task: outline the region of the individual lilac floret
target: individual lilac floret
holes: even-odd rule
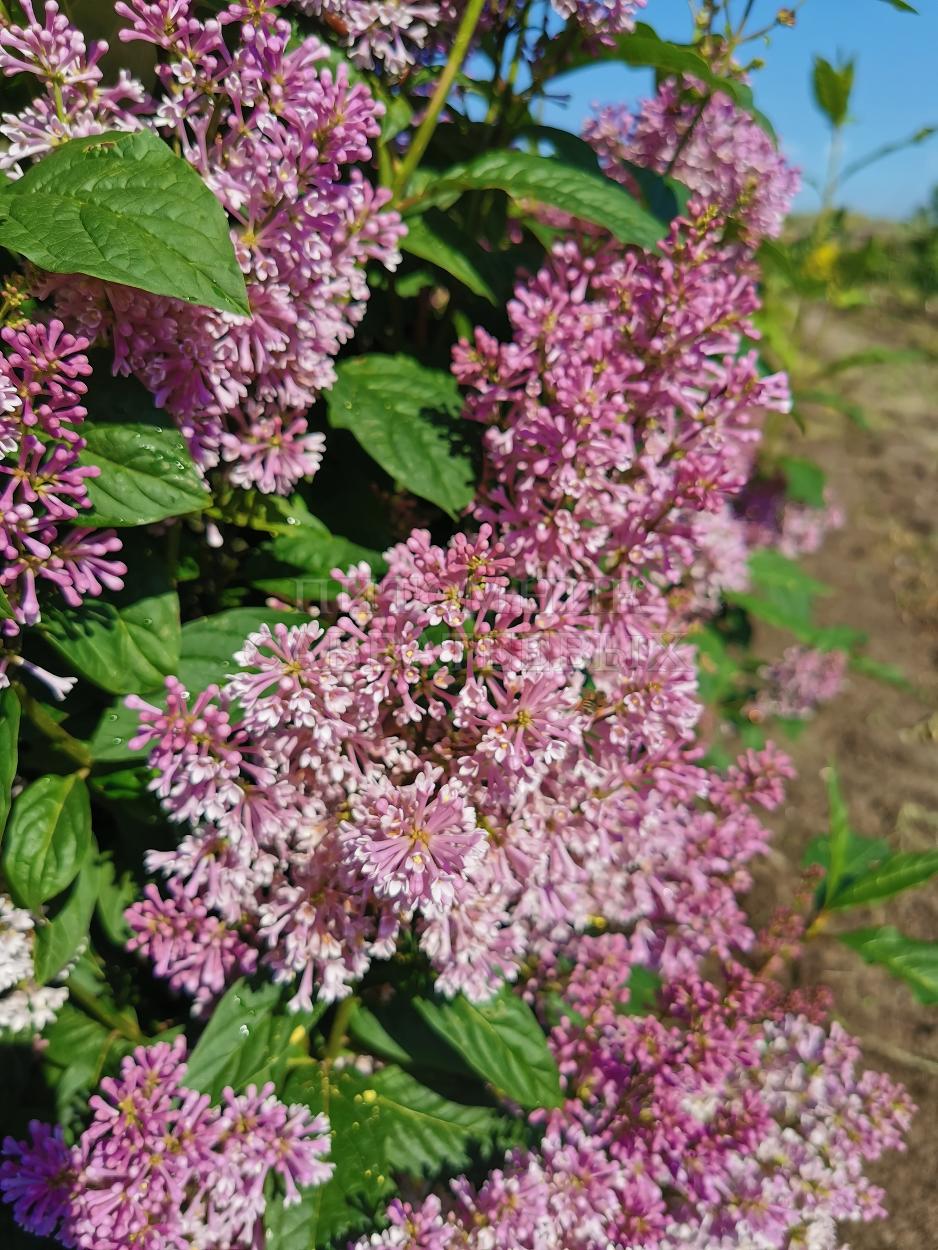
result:
[[[341,834],[349,853],[379,897],[387,898],[406,912],[423,903],[444,903],[452,900],[462,880],[485,852],[485,833],[477,825],[475,810],[467,801],[466,788],[457,779],[437,786],[443,770],[426,767],[409,786],[396,787],[387,782],[370,787],[353,800],[351,817],[341,825]]]

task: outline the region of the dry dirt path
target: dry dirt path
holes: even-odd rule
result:
[[[855,830],[865,835],[890,838],[903,849],[938,848],[938,375],[938,363],[851,372],[837,382],[865,407],[872,428],[860,432],[840,418],[812,417],[806,436],[789,435],[791,446],[821,463],[848,516],[845,530],[831,536],[822,551],[805,562],[808,570],[833,590],[817,613],[824,624],[842,623],[867,632],[871,657],[898,665],[918,686],[918,696],[856,676],[836,702],[826,707],[790,750],[800,773],[777,823],[779,857],[768,868],[791,879],[806,841],[826,827],[826,800],[820,770],[829,759],[837,762]],[[821,939],[810,947],[806,962],[807,979],[823,979],[835,992],[837,1017],[863,1040],[868,1063],[903,1079],[920,1108],[906,1155],[891,1155],[873,1168],[876,1180],[888,1190],[889,1220],[842,1230],[853,1250],[938,1250],[938,1007],[919,1007],[905,986],[860,960],[834,940]],[[938,348],[938,328],[867,309],[828,317],[811,328],[821,355],[831,356],[879,345]],[[938,940],[938,880],[878,908],[857,914],[852,926],[890,922],[915,938]],[[765,637],[765,654],[774,640]]]

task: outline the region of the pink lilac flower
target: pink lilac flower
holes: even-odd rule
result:
[[[456,351],[454,370],[467,389],[466,416],[485,424],[486,472],[475,510],[480,528],[439,547],[421,530],[388,552],[388,574],[375,583],[366,567],[334,574],[344,587],[332,619],[257,631],[236,655],[237,670],[223,689],[200,696],[191,714],[171,681],[166,712],[146,708],[137,747],[148,745],[156,790],[170,813],[192,826],[178,850],[150,857],[154,867],[214,919],[232,927],[274,977],[294,986],[294,1006],[343,996],[374,960],[392,952],[402,924],[411,926],[444,992],[486,997],[544,944],[572,936],[601,916],[610,926],[636,926],[666,972],[688,970],[709,949],[727,955],[754,940],[737,895],[748,882],[746,866],[769,836],[752,809],[774,802],[779,781],[726,783],[696,763],[695,726],[699,716],[693,648],[681,643],[703,578],[695,535],[701,517],[728,521],[727,503],[748,478],[764,415],[788,405],[784,378],[761,378],[744,345],[757,299],[752,265],[721,243],[719,223],[706,214],[676,224],[660,258],[572,239],[560,245],[540,273],[521,282],[509,309],[513,339],[500,345],[482,333]]]
[[[786,649],[777,661],[760,669],[759,674],[763,684],[751,706],[751,714],[755,720],[775,716],[798,720],[810,719],[820,706],[836,697],[842,688],[847,667],[847,657],[843,651],[823,651],[805,646],[794,646]]]
[[[327,49],[313,37],[292,48],[290,24],[268,7],[231,5],[205,21],[194,16],[188,0],[135,1],[115,8],[127,25],[120,36],[157,45],[159,90],[152,96],[123,74],[115,86],[103,86],[97,63],[104,46],[86,52],[83,37],[52,4],[47,4],[48,35],[27,10],[28,26],[0,29],[0,70],[12,74],[27,66],[43,82],[43,93],[19,115],[6,116],[0,129],[11,144],[2,164],[13,173],[66,138],[114,129],[153,128],[176,143],[218,197],[232,221],[232,236],[248,289],[251,317],[239,317],[91,279],[58,275],[37,276],[36,291],[54,300],[60,317],[91,339],[109,338],[117,372],[137,376],[176,418],[197,461],[205,470],[221,464],[234,486],[288,494],[300,479],[314,474],[321,459],[323,436],[308,431],[306,412],[319,393],[334,381],[333,357],[353,335],[369,294],[363,270],[371,259],[395,267],[402,228],[398,215],[385,209],[390,192],[373,189],[355,165],[369,158],[381,109],[362,84],[350,85],[345,71],[320,67]]]
[[[226,1088],[220,1106],[212,1106],[209,1097],[186,1087],[185,1039],[138,1048],[123,1060],[119,1077],[105,1079],[89,1103],[94,1116],[74,1147],[66,1147],[60,1132],[34,1122],[28,1144],[6,1138],[0,1168],[0,1195],[13,1206],[14,1218],[30,1232],[57,1237],[63,1245],[84,1250],[126,1250],[130,1246],[156,1250],[169,1246],[189,1250],[208,1245],[229,1250],[251,1250],[261,1243],[267,1177],[278,1177],[287,1205],[300,1201],[300,1188],[322,1184],[332,1174],[332,1165],[323,1159],[329,1148],[329,1123],[324,1115],[311,1116],[306,1106],[286,1106],[274,1096],[272,1084],[238,1093]]]
[[[549,1038],[568,1097],[562,1109],[532,1115],[545,1131],[536,1151],[514,1150],[477,1188],[465,1176],[453,1180],[448,1198],[433,1194],[419,1204],[391,1203],[388,1231],[357,1241],[352,1250],[383,1246],[406,1250],[482,1250],[505,1246],[526,1250],[668,1250],[690,1245],[742,1250],[788,1250],[793,1246],[834,1246],[833,1228],[841,1220],[868,1220],[882,1214],[881,1193],[865,1176],[863,1167],[889,1149],[901,1149],[913,1109],[903,1090],[881,1074],[859,1071],[857,1045],[835,1024],[819,1025],[796,1013],[765,984],[734,964],[725,965],[719,985],[690,972],[663,986],[647,1003],[634,1004],[629,986],[648,958],[648,949],[621,934],[583,938],[546,954],[533,983],[535,1003],[557,1018]]]
[[[0,554],[3,560],[0,583],[11,602],[15,623],[34,626],[41,617],[40,591],[53,588],[69,606],[77,607],[85,597],[121,588],[126,566],[114,557],[122,545],[114,531],[71,527],[90,505],[86,482],[100,473],[96,467],[77,463],[85,444],[80,431],[86,412],[82,402],[91,368],[86,353],[89,341],[66,332],[61,320],[4,328],[0,333],[7,352],[0,357],[0,391],[7,396],[0,412]]]
[[[399,76],[413,63],[445,16],[451,18],[457,6],[452,3],[437,3],[430,0],[297,0],[297,7],[303,12],[320,19],[333,31],[344,39],[351,51],[355,64],[364,69],[382,68],[390,75]]]
[[[724,93],[712,93],[707,101],[701,89],[669,78],[660,85],[657,95],[643,102],[636,116],[618,105],[603,109],[585,127],[585,137],[595,147],[605,171],[617,180],[629,183],[629,162],[675,178],[695,192],[691,207],[709,205],[740,222],[752,244],[764,237],[777,237],[800,183],[800,174],[789,166],[769,135]]]
[[[387,898],[406,912],[423,901],[439,904],[455,897],[454,880],[464,876],[484,852],[484,831],[476,826],[475,810],[467,803],[466,788],[456,779],[437,787],[443,769],[426,767],[410,785],[397,788],[388,783],[373,785],[353,798],[350,818],[340,825],[340,832],[350,853],[379,898]]]
[[[71,1247],[76,1244],[69,1227],[70,1196],[77,1180],[79,1165],[79,1151],[66,1144],[61,1126],[50,1126],[35,1120],[29,1123],[29,1141],[20,1142],[9,1136],[5,1137],[0,1158],[0,1196],[12,1207],[15,1220],[21,1227],[38,1236],[49,1237],[58,1233],[63,1245]]]
[[[127,943],[128,950],[141,952],[152,961],[154,975],[168,979],[171,988],[185,992],[193,998],[195,1011],[203,1012],[219,997],[226,987],[240,976],[252,974],[256,967],[257,950],[246,943],[218,917],[210,915],[200,899],[189,897],[177,883],[172,884],[169,898],[162,898],[152,884],[145,887],[144,898],[127,909],[124,916],[134,935]]]
[[[646,0],[551,0],[552,7],[564,18],[575,18],[588,32],[608,39],[617,34],[627,33],[634,28],[637,12],[645,7]]]

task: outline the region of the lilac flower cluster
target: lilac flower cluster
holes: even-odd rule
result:
[[[552,7],[564,18],[575,18],[589,33],[610,40],[613,35],[630,32],[634,27],[637,12],[646,6],[647,0],[551,0]]]
[[[768,836],[752,812],[787,766],[770,750],[736,789],[697,764],[694,650],[679,642],[692,608],[720,579],[713,566],[701,574],[694,538],[701,517],[725,517],[726,497],[745,482],[763,414],[788,403],[783,378],[759,378],[753,357],[736,355],[756,302],[753,273],[723,250],[709,215],[677,226],[662,258],[563,243],[543,271],[520,286],[509,310],[516,339],[503,346],[480,334],[456,351],[456,375],[471,389],[466,415],[486,423],[488,474],[476,508],[482,528],[441,548],[420,530],[389,553],[389,573],[376,585],[365,565],[343,575],[338,620],[257,632],[236,658],[243,671],[190,703],[178,681],[168,681],[165,709],[130,700],[142,715],[135,747],[149,746],[154,789],[173,818],[194,826],[176,851],[151,855],[151,865],[170,879],[168,899],[151,895],[129,912],[137,947],[202,1006],[258,957],[279,980],[297,980],[295,1004],[344,995],[373,959],[392,953],[402,924],[413,927],[443,990],[484,998],[540,944],[583,929],[594,916],[653,935],[674,928],[660,955],[666,967],[682,967],[712,947],[726,953],[751,939],[735,893],[746,881],[744,866]]]
[[[316,471],[322,455],[322,435],[309,433],[305,413],[319,392],[334,381],[332,359],[354,332],[368,296],[363,267],[372,258],[394,267],[402,228],[397,214],[384,210],[389,192],[372,188],[355,165],[370,157],[381,109],[363,84],[350,85],[345,71],[320,67],[327,49],[314,38],[292,47],[290,23],[276,17],[271,6],[233,3],[205,22],[195,17],[189,0],[119,3],[115,11],[128,22],[120,37],[156,45],[159,92],[153,96],[123,73],[115,86],[104,86],[98,63],[105,47],[86,48],[83,37],[50,2],[41,22],[26,0],[27,25],[0,28],[0,69],[9,74],[28,72],[37,75],[45,90],[18,115],[4,117],[0,130],[10,143],[2,163],[15,177],[23,162],[41,155],[66,138],[115,129],[153,127],[175,143],[210,186],[229,214],[236,251],[247,283],[251,317],[244,318],[90,279],[55,276],[37,279],[37,292],[54,298],[62,320],[92,340],[106,335],[113,345],[116,372],[136,375],[177,419],[200,466],[222,465],[233,485],[282,494]]]
[[[272,1084],[237,1095],[226,1088],[220,1106],[211,1106],[210,1097],[184,1086],[186,1044],[180,1039],[137,1049],[123,1061],[119,1078],[106,1078],[90,1102],[93,1118],[74,1146],[67,1145],[61,1130],[33,1120],[28,1142],[5,1138],[0,1165],[0,1194],[12,1207],[17,1222],[31,1233],[57,1237],[63,1246],[87,1250],[166,1250],[250,1250],[263,1244],[261,1222],[267,1203],[267,1177],[277,1177],[288,1205],[301,1199],[299,1188],[321,1184],[331,1176],[333,1166],[322,1158],[329,1150],[329,1125],[325,1116],[311,1117],[305,1106],[287,1106],[274,1097]]]
[[[629,980],[635,968],[648,962],[647,951],[622,934],[586,937],[545,961],[539,973],[537,999],[561,1018],[550,1035],[569,1098],[562,1109],[534,1117],[543,1122],[544,1136],[537,1151],[515,1151],[477,1189],[463,1176],[452,1183],[449,1197],[432,1194],[416,1206],[396,1200],[389,1206],[389,1231],[358,1241],[354,1250],[385,1246],[401,1250],[477,1250],[509,1246],[522,1250],[685,1250],[686,1246],[710,1250],[837,1250],[837,1222],[881,1217],[883,1193],[864,1176],[864,1166],[889,1149],[901,1149],[914,1110],[903,1090],[882,1074],[858,1071],[859,1047],[837,1024],[826,1027],[781,998],[775,988],[732,963],[724,967],[721,985],[692,972],[668,981],[654,1010],[630,1003]]]
[[[444,23],[451,22],[458,7],[452,0],[394,0],[390,3],[385,0],[296,0],[296,8],[319,19],[342,38],[350,50],[354,63],[364,69],[382,69],[391,76],[398,77],[408,69]]]
[[[413,65],[438,53],[446,54],[464,6],[451,0],[295,0],[296,7],[302,12],[318,19],[344,41],[355,64],[363,69],[381,70],[395,79],[405,75]],[[565,20],[575,19],[589,35],[608,42],[614,35],[628,32],[634,28],[637,11],[645,7],[647,0],[550,0],[552,9]],[[480,29],[491,28],[511,15],[512,7],[506,0],[490,0],[480,17]]]
[[[472,347],[458,348],[454,372],[472,389],[466,414],[493,427],[486,434],[489,474],[475,507],[478,516],[500,526],[529,576],[598,576],[615,568],[625,575],[654,573],[662,585],[679,583],[694,560],[695,529],[701,516],[717,515],[731,528],[726,502],[749,478],[764,416],[790,407],[785,375],[759,376],[755,352],[739,353],[743,340],[756,334],[750,319],[758,306],[754,267],[720,242],[720,219],[706,208],[690,221],[675,223],[659,257],[572,241],[556,245],[550,263],[508,304],[514,341],[502,345],[480,330]]]
[[[842,528],[846,522],[844,513],[829,487],[825,488],[822,507],[816,507],[787,498],[786,483],[778,477],[759,476],[752,479],[733,502],[733,511],[744,523],[746,542],[753,547],[775,547],[784,555],[793,559],[816,552],[830,533]]]
[[[10,896],[0,893],[0,1038],[16,1035],[31,1035],[39,1032],[54,1019],[57,1012],[68,997],[68,990],[63,986],[42,986],[37,984],[34,963],[34,920],[29,912],[15,906]]]
[[[820,706],[836,697],[842,688],[848,660],[843,651],[823,651],[804,646],[793,646],[786,649],[777,661],[760,669],[759,675],[764,683],[750,709],[753,719],[763,719],[774,716],[798,720],[808,720]]]
[[[13,619],[5,623],[8,637],[22,625],[34,625],[40,618],[39,586],[53,587],[69,606],[78,606],[84,597],[119,589],[127,567],[114,556],[122,547],[114,531],[97,531],[81,525],[81,512],[90,506],[85,482],[100,472],[95,466],[78,463],[84,444],[80,431],[86,411],[81,402],[91,370],[86,353],[89,340],[67,333],[61,321],[53,320],[48,325],[26,323],[0,330],[7,354],[0,356],[0,558],[0,586],[10,600]],[[0,675],[10,661],[0,656]]]
[[[724,93],[706,93],[703,88],[668,79],[661,84],[655,97],[643,101],[637,115],[620,106],[606,107],[585,126],[585,137],[593,145],[607,174],[629,185],[628,163],[671,175],[693,191],[697,205],[708,204],[735,218],[752,242],[778,235],[800,182],[799,172],[788,165],[768,134]]]

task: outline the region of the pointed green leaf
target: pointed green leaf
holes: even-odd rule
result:
[[[38,927],[36,931],[34,955],[36,981],[44,985],[64,969],[87,936],[96,901],[100,872],[99,865],[92,857],[84,863],[64,903],[58,912],[49,922]]]
[[[890,925],[879,928],[861,929],[838,935],[841,941],[859,954],[866,962],[883,966],[894,976],[907,982],[918,1000],[924,1004],[938,1003],[938,943],[909,939]]]
[[[780,462],[785,475],[787,497],[795,501],[819,509],[825,506],[824,494],[826,482],[826,475],[819,465],[811,461],[794,457],[783,457]]]
[[[78,273],[242,315],[250,313],[244,281],[230,237],[228,220],[220,203],[193,168],[149,129],[130,132],[114,132],[73,139],[60,145],[0,191],[0,245],[23,255],[41,268],[59,273]]]
[[[455,278],[475,294],[495,305],[502,302],[512,275],[506,274],[496,255],[486,251],[448,216],[437,210],[430,210],[424,214],[407,219],[407,233],[400,245],[403,251],[433,264]]]
[[[168,416],[154,406],[151,396],[134,378],[112,378],[100,368],[93,376],[85,402],[89,414],[81,428],[86,445],[79,457],[80,464],[98,467],[99,475],[86,481],[91,510],[82,513],[81,522],[103,527],[124,527],[148,524],[202,510],[208,506],[212,498],[190,455],[185,440]]]
[[[553,158],[511,150],[488,152],[466,163],[450,167],[432,180],[420,197],[420,206],[438,205],[447,208],[465,190],[502,190],[514,199],[531,200],[546,204],[604,228],[621,242],[653,250],[664,234],[661,223],[618,183],[604,176]]]
[[[413,1005],[430,1027],[448,1042],[480,1077],[491,1085],[497,1093],[527,1109],[560,1106],[563,1098],[556,1063],[548,1047],[546,1038],[531,1008],[516,994],[506,987],[488,1002],[477,1004],[460,995],[450,1001],[416,998]]]
[[[367,453],[400,485],[435,504],[455,518],[474,498],[474,477],[470,457],[459,448],[463,430],[459,417],[461,402],[457,385],[450,374],[422,367],[412,357],[371,355],[351,358],[338,364],[336,384],[327,397],[331,426],[350,430]]]
[[[42,903],[60,893],[74,880],[86,859],[91,847],[91,818],[88,791],[82,778],[77,773],[66,776],[48,775],[37,779],[21,793],[14,803],[4,838],[2,869],[16,903],[37,912]]]
[[[875,868],[842,888],[828,905],[839,908],[844,907],[871,904],[923,883],[938,873],[938,851],[923,852],[900,852],[892,855]]]
[[[123,590],[97,599],[86,599],[78,610],[55,604],[44,609],[41,628],[46,638],[77,672],[105,690],[117,694],[144,693],[162,685],[164,678],[176,672],[180,661],[181,638],[179,601],[159,552],[145,538],[124,545],[129,572]]]
[[[226,1086],[240,1093],[250,1084],[260,1086],[266,1081],[275,1079],[283,1060],[296,1021],[274,1014],[282,996],[281,987],[267,982],[255,990],[243,979],[231,987],[215,1007],[202,1034],[188,1059],[185,1083],[218,1099]]]
[[[18,739],[21,711],[20,702],[12,685],[0,690],[0,842],[2,842],[6,821],[10,810],[12,785],[16,774],[18,759]]]
[[[854,78],[855,64],[852,59],[836,67],[822,57],[815,55],[812,82],[815,102],[834,128],[841,128],[847,121]]]

